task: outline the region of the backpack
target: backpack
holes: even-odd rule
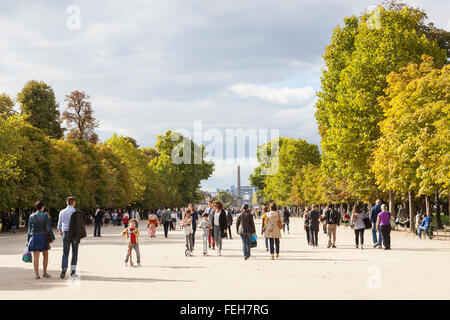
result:
[[[331,210],[329,217],[329,224],[338,224],[339,220],[339,215],[337,211],[335,210]]]

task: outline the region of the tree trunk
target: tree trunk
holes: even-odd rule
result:
[[[393,191],[389,191],[389,212],[395,217],[396,215],[394,205],[394,196]]]
[[[415,231],[415,221],[414,202],[414,195],[413,191],[409,191],[408,193],[409,211],[410,226],[410,230],[413,234]]]
[[[425,196],[425,200],[426,212],[427,217],[430,217],[432,220],[432,215],[430,201],[429,196]]]
[[[440,210],[439,193],[437,189],[435,195],[436,214],[436,224],[438,229],[443,229],[443,225],[441,219]]]

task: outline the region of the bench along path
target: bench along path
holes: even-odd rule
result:
[[[319,248],[314,250],[306,244],[306,238],[301,219],[291,218],[291,234],[282,235],[281,244],[281,258],[271,262],[262,238],[258,237],[258,247],[252,250],[252,258],[245,262],[242,256],[241,243],[233,228],[233,239],[223,240],[223,254],[220,258],[212,250],[206,258],[201,255],[201,232],[197,232],[194,257],[184,257],[184,236],[181,230],[169,232],[169,239],[164,239],[162,228],[158,227],[156,239],[148,239],[145,228],[146,222],[141,222],[140,248],[143,266],[139,268],[125,268],[124,263],[127,242],[120,235],[121,227],[106,227],[102,229],[103,237],[94,239],[92,227],[88,227],[88,237],[82,241],[79,251],[79,266],[81,277],[79,281],[59,280],[62,249],[59,235],[52,245],[49,268],[52,279],[34,280],[33,265],[22,263],[21,257],[26,239],[25,233],[10,234],[0,233],[0,299],[316,299],[361,299],[365,298],[450,299],[450,283],[447,271],[450,267],[450,240],[418,240],[408,232],[392,232],[392,251],[373,249],[371,230],[365,232],[366,250],[354,249],[354,231],[347,227],[339,227],[337,233],[337,248],[326,249],[327,236],[319,232]],[[260,220],[257,220],[257,231],[261,229]],[[123,291],[125,284],[127,294]]]

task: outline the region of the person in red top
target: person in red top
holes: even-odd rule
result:
[[[129,259],[130,261],[130,266],[132,267],[134,266],[132,260],[132,250],[134,249],[136,253],[137,262],[137,266],[140,267],[141,265],[140,261],[139,240],[139,231],[137,227],[136,226],[136,220],[132,218],[129,222],[130,226],[122,231],[122,236],[126,236],[128,241],[128,245],[127,252],[125,260],[125,266],[129,265],[128,264]]]

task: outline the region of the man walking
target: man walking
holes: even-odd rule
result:
[[[336,210],[334,209],[333,204],[329,204],[328,206],[328,210],[326,210],[324,217],[327,228],[328,241],[328,245],[327,248],[331,247],[336,248],[336,234],[337,226],[340,225],[340,213]]]
[[[166,239],[168,236],[168,232],[171,220],[171,213],[170,211],[166,206],[163,211],[161,217],[161,221],[163,225],[164,229],[164,234]]]
[[[242,246],[245,260],[249,259],[251,255],[250,251],[251,249],[251,240],[253,235],[256,235],[256,231],[255,226],[253,214],[250,212],[248,204],[243,205],[243,212],[239,216],[236,223],[236,231],[240,235],[242,242]]]
[[[318,210],[318,205],[314,204],[311,211],[310,211],[308,215],[309,219],[309,227],[311,244],[313,248],[317,248],[318,246],[318,242],[319,222],[320,214]]]
[[[233,217],[231,211],[231,209],[228,209],[227,214],[227,224],[228,230],[227,237],[228,239],[228,232],[229,234],[229,238],[232,239],[231,228],[233,221]]]
[[[376,226],[378,215],[382,210],[381,209],[381,200],[376,200],[376,203],[374,207],[372,207],[370,215],[370,219],[372,223],[372,234],[373,238],[374,248],[379,247],[381,250],[382,246],[382,240],[381,229],[377,230]],[[377,237],[377,232],[378,234],[378,240]]]
[[[78,256],[78,249],[81,238],[86,237],[86,233],[84,221],[81,211],[75,209],[76,202],[74,197],[70,197],[66,200],[68,206],[59,213],[58,228],[62,236],[63,244],[62,270],[60,278],[64,280],[68,265],[68,258],[70,250],[72,246],[71,275],[72,277],[76,277],[76,268]]]
[[[94,215],[94,237],[101,237],[101,228],[104,221],[104,213],[97,205],[97,209]]]

